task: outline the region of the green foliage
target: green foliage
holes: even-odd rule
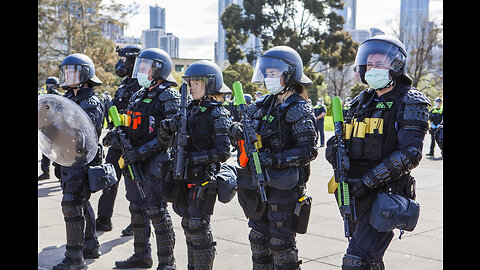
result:
[[[73,0],[69,1],[59,0],[38,0],[38,86],[42,85],[48,76],[59,76],[58,66],[67,55],[74,53],[83,53],[90,57],[95,64],[96,74],[104,84],[96,88],[96,92],[110,91],[110,93],[114,93],[121,79],[114,74],[115,64],[119,57],[115,51],[116,43],[102,35],[102,26],[107,23],[123,26],[127,24],[125,16],[130,13],[135,13],[138,5],[124,5],[100,0]]]
[[[220,20],[226,32],[226,44],[230,64],[234,64],[245,57],[250,64],[255,58],[255,54],[251,52],[241,52],[239,45],[245,44],[250,33],[261,39],[263,52],[274,46],[283,45],[291,47],[299,53],[304,65],[304,72],[315,84],[308,90],[309,96],[317,97],[318,86],[322,84],[325,76],[313,71],[312,66],[318,63],[322,63],[334,68],[340,68],[345,64],[353,62],[358,44],[352,40],[350,34],[342,30],[344,18],[333,12],[331,8],[342,9],[344,3],[340,0],[319,1],[309,0],[243,0],[243,8],[233,4],[227,7],[221,16]]]
[[[256,84],[251,83],[251,79],[253,75],[253,67],[250,65],[245,63],[241,64],[237,63],[227,67],[227,68],[222,71],[223,75],[224,83],[231,89],[233,88],[233,84],[235,81],[239,81],[242,83],[242,87],[245,94],[249,94],[253,96],[256,91],[261,91],[260,86]]]

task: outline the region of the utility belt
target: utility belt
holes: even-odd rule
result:
[[[384,118],[364,118],[362,122],[357,119],[353,119],[351,123],[344,123],[345,143],[349,151],[349,157],[352,159],[356,159],[381,160],[384,140]]]

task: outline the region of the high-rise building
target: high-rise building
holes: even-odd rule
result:
[[[165,20],[165,14],[166,16],[165,8],[162,8],[157,5],[155,6],[150,6],[150,29],[152,29],[159,28],[164,30],[166,29]]]
[[[341,10],[335,9],[336,13],[344,17],[345,21],[343,28],[348,31],[349,30],[356,29],[356,18],[357,4],[357,0],[343,0],[344,4],[344,8]]]
[[[419,39],[420,35],[426,31],[426,27],[429,27],[428,20],[429,0],[401,0],[400,13],[400,39],[406,47],[407,51],[409,51],[409,48],[415,44]]]
[[[173,58],[178,58],[179,56],[179,39],[171,33],[167,33],[166,35],[160,37],[159,41],[160,45],[160,48],[164,50]]]
[[[226,49],[226,42],[225,44],[226,35],[225,30],[222,25],[220,18],[226,7],[227,7],[231,4],[235,4],[243,8],[243,0],[219,0],[218,5],[218,40],[216,44],[215,61],[219,66],[222,69],[228,66],[228,55]],[[246,54],[251,51],[261,52],[261,45],[260,38],[256,37],[251,33],[247,42],[243,45],[239,46],[243,53]],[[239,63],[246,62],[246,59],[239,61]]]

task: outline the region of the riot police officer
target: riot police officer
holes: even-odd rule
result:
[[[354,70],[369,87],[353,99],[345,119],[345,134],[344,141],[350,163],[346,181],[349,185],[350,193],[355,199],[354,210],[357,218],[352,236],[342,262],[342,269],[356,270],[365,269],[384,269],[383,256],[394,235],[392,231],[380,231],[371,224],[371,216],[380,214],[372,211],[372,207],[379,193],[396,194],[415,200],[415,179],[409,174],[419,163],[422,157],[423,140],[428,129],[428,106],[430,102],[422,93],[411,87],[412,81],[406,72],[406,63],[407,53],[403,44],[395,36],[379,35],[362,42],[358,48],[354,66]],[[333,136],[327,141],[326,159],[334,165],[336,140]]]
[[[61,186],[63,191],[63,195],[61,203],[62,207],[62,211],[66,225],[66,236],[67,240],[65,256],[64,260],[52,268],[55,270],[74,269],[85,269],[86,266],[84,258],[97,258],[100,256],[99,245],[95,231],[95,214],[89,202],[90,195],[91,195],[88,184],[86,166],[101,164],[103,156],[101,145],[99,145],[96,157],[89,164],[82,166],[60,167],[61,179]],[[104,109],[103,104],[99,98],[94,95],[93,87],[103,84],[95,74],[95,67],[93,61],[86,54],[74,53],[64,58],[60,65],[60,86],[66,90],[65,97],[75,102],[85,111],[92,121],[95,127],[98,139],[101,134],[104,114]]]
[[[52,94],[59,95],[59,93],[57,90],[59,87],[59,80],[58,78],[54,76],[50,76],[45,80],[47,94]],[[46,156],[42,154],[41,165],[42,174],[38,177],[38,181],[43,180],[45,180],[50,178],[49,165],[50,167],[50,160]]]
[[[434,155],[435,141],[435,134],[441,123],[443,119],[443,111],[442,100],[439,96],[434,101],[434,108],[431,109],[429,113],[430,129],[429,131],[431,135],[431,137],[430,152],[425,156],[429,156],[433,157]]]
[[[316,135],[315,130],[315,118],[312,108],[301,95],[312,82],[309,78],[303,74],[303,64],[299,54],[291,48],[286,46],[277,46],[270,49],[258,58],[252,79],[252,83],[264,83],[270,94],[258,100],[247,108],[247,114],[253,123],[255,131],[260,138],[258,143],[262,168],[265,168],[270,180],[266,182],[266,202],[262,202],[256,186],[252,182],[252,173],[249,168],[237,168],[238,176],[238,199],[246,216],[249,220],[248,224],[251,229],[249,236],[252,254],[253,269],[300,269],[301,260],[298,260],[298,250],[296,246],[296,233],[305,233],[310,212],[303,209],[299,215],[294,214],[294,210],[301,200],[308,208],[312,199],[305,194],[306,184],[310,174],[310,162],[318,156],[315,144]],[[242,138],[242,131],[243,127],[241,123],[234,123],[229,130],[233,142]]]
[[[156,48],[150,48],[142,51],[137,57],[131,77],[137,79],[142,88],[133,94],[126,109],[128,126],[126,132],[127,137],[134,148],[123,152],[122,156],[126,164],[137,164],[144,179],[140,186],[146,195],[144,200],[140,195],[140,190],[130,175],[127,170],[123,170],[127,192],[126,196],[130,203],[129,208],[134,235],[134,254],[126,260],[114,262],[118,268],[132,268],[137,267],[148,268],[152,266],[151,250],[149,241],[150,235],[150,220],[153,224],[157,245],[158,269],[176,269],[173,251],[175,239],[171,218],[167,210],[167,203],[162,200],[161,193],[162,163],[169,160],[166,147],[157,137],[157,131],[162,120],[173,117],[177,112],[179,105],[179,92],[171,87],[177,85],[171,73],[172,69],[172,61],[169,55],[163,50]]]
[[[130,98],[133,94],[141,88],[136,78],[131,78],[136,57],[143,48],[139,45],[129,45],[122,48],[117,47],[116,50],[120,58],[115,67],[115,74],[120,77],[124,77],[113,98],[112,105],[116,106],[119,114],[124,114]],[[96,229],[100,231],[112,231],[112,226],[111,219],[113,212],[114,204],[118,188],[118,183],[107,189],[103,190],[102,194],[99,198],[98,205],[98,216],[96,220]],[[114,165],[117,178],[120,181],[122,173],[118,162],[122,153],[118,140],[115,136],[115,132],[110,131],[103,139],[103,145],[107,147],[110,146],[106,157],[106,162]],[[130,225],[121,232],[125,235],[133,235],[133,232]],[[108,123],[108,127],[113,128],[112,123]]]
[[[183,79],[187,85],[192,99],[186,108],[187,124],[187,132],[188,136],[186,149],[187,155],[187,199],[173,204],[173,209],[182,219],[181,224],[185,234],[188,253],[188,269],[212,269],[215,255],[215,248],[216,242],[214,242],[210,224],[210,220],[216,199],[215,175],[219,172],[222,163],[230,157],[230,141],[227,130],[231,123],[229,111],[222,106],[225,94],[233,93],[223,82],[223,75],[221,69],[213,61],[201,60],[193,63],[186,69]],[[162,137],[167,138],[180,128],[181,124],[177,118],[162,121]],[[165,189],[166,194],[172,192]]]

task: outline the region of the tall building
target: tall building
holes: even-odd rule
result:
[[[356,18],[357,4],[357,0],[343,0],[344,4],[344,8],[341,10],[335,9],[335,12],[339,15],[343,16],[345,20],[345,22],[343,26],[344,29],[348,31],[349,30],[356,29]]]
[[[161,29],[165,30],[166,28],[165,21],[165,17],[166,13],[165,12],[165,8],[162,8],[157,5],[155,6],[150,6],[150,29],[160,28]]]
[[[158,6],[150,6],[150,29],[142,30],[141,43],[145,49],[150,48],[159,48],[165,51],[173,58],[179,58],[179,40],[176,36],[171,33],[166,33],[165,22],[165,9]]]
[[[400,39],[406,47],[407,51],[409,51],[409,48],[415,44],[418,40],[423,31],[427,30],[426,27],[429,27],[428,20],[429,0],[401,0],[400,13]]]
[[[219,0],[218,5],[218,41],[216,42],[215,61],[219,66],[222,69],[229,65],[228,59],[228,55],[226,50],[225,35],[226,35],[225,30],[222,25],[220,18],[226,7],[227,7],[231,4],[235,4],[243,8],[243,0]],[[255,37],[253,34],[249,34],[249,38],[245,44],[241,46],[239,46],[243,53],[246,54],[250,51],[256,51],[258,55],[261,51],[261,45],[260,38]],[[240,64],[246,62],[246,59],[239,61]]]

